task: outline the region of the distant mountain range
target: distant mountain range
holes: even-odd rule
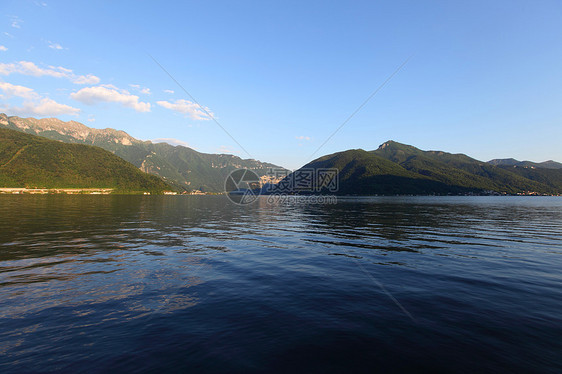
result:
[[[309,163],[301,169],[337,168],[339,172],[339,194],[367,195],[378,194],[455,194],[493,192],[510,194],[532,192],[544,194],[562,194],[562,168],[557,168],[560,164],[553,161],[538,164],[525,162],[513,164],[502,160],[494,160],[490,162],[483,162],[462,154],[455,154],[439,151],[423,151],[415,147],[393,141],[386,141],[377,150],[369,151],[358,149],[344,151],[321,157]]]
[[[251,159],[242,159],[236,156],[227,154],[209,154],[198,152],[190,148],[182,146],[175,146],[165,143],[155,143],[136,139],[125,132],[109,128],[103,129],[90,128],[81,123],[73,121],[66,122],[53,118],[38,119],[32,118],[9,117],[5,114],[0,114],[0,128],[3,127],[68,143],[95,145],[111,152],[134,165],[141,170],[161,177],[180,191],[201,190],[207,192],[222,192],[224,188],[224,181],[231,171],[240,168],[250,169],[260,176],[265,175],[270,168],[283,169],[278,166]]]
[[[486,162],[480,161],[463,154],[455,154],[439,151],[424,151],[412,146],[388,140],[373,151],[354,149],[323,156],[311,162],[300,169],[335,168],[339,170],[339,185],[337,193],[357,195],[388,194],[436,194],[497,193],[515,194],[519,193],[562,194],[562,164],[554,161],[537,163],[512,159],[497,159]],[[276,165],[226,154],[204,154],[187,147],[139,140],[122,131],[111,129],[95,129],[73,121],[65,122],[52,118],[41,119],[12,117],[0,113],[0,127],[60,141],[54,144],[69,143],[100,147],[129,162],[142,171],[161,177],[177,190],[200,190],[210,192],[223,192],[226,176],[233,170],[240,168],[250,169],[260,176],[265,175],[271,168],[282,169]],[[43,165],[49,171],[49,166],[42,161],[34,165],[30,163],[22,169],[42,175]],[[16,174],[3,174],[0,184],[20,183],[15,178]],[[42,151],[36,149],[35,153],[46,155],[51,151],[58,152],[52,143],[42,143],[46,148]],[[77,165],[64,160],[64,164],[73,168],[82,165],[82,160]],[[35,181],[46,184],[53,175]],[[82,181],[81,176],[74,176],[70,180]],[[273,192],[280,190],[273,187]]]
[[[173,189],[160,178],[143,172],[130,163],[111,153],[98,147],[79,144],[67,144],[5,128],[0,128],[0,187],[19,187],[57,189],[62,188],[112,188],[114,192],[133,193],[140,193],[145,192],[158,193]]]
[[[543,162],[537,163],[529,161],[519,161],[515,159],[511,158],[505,159],[494,159],[487,162],[491,164],[498,166],[513,166],[524,167],[537,168],[558,169],[562,169],[562,163],[557,162],[550,160]]]

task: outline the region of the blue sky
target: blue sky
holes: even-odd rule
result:
[[[375,149],[389,138],[421,148],[463,153],[482,160],[510,157],[535,161],[562,160],[562,1],[358,1],[354,2],[302,1],[266,2],[201,1],[172,3],[112,1],[81,2],[19,0],[2,2],[0,15],[0,110],[9,115],[51,117],[82,122],[91,127],[121,129],[142,140],[173,138],[202,152],[227,152],[296,169],[310,160],[310,156],[361,103],[409,57],[408,62],[315,156],[352,148]],[[206,110],[202,110],[149,56],[153,56]],[[247,155],[207,114],[212,113],[220,124],[244,147]]]

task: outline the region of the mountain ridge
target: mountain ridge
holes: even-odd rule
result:
[[[494,159],[487,162],[491,164],[497,166],[515,166],[536,168],[555,169],[562,169],[562,163],[557,162],[553,160],[549,160],[541,162],[524,161],[520,161],[513,158],[507,158],[505,159]]]
[[[484,162],[463,154],[432,150],[425,151],[413,146],[390,140],[383,143],[376,149],[369,151],[358,149],[343,151],[320,157],[301,168],[314,168],[335,167],[340,170],[340,194],[456,194],[489,192],[510,194],[532,192],[554,194],[562,193],[562,164],[551,160],[540,163],[510,159],[497,159]],[[173,145],[163,142],[154,143],[137,139],[123,131],[110,128],[96,129],[75,121],[64,121],[54,118],[34,119],[0,114],[0,126],[62,142],[95,145],[111,152],[143,171],[160,177],[180,191],[199,189],[203,191],[222,192],[227,175],[232,171],[239,168],[251,169],[263,177],[271,168],[284,169],[272,164],[225,154],[206,154],[181,145]]]
[[[374,150],[353,149],[326,155],[312,161],[294,173],[295,175],[306,169],[334,168],[339,170],[339,187],[336,193],[345,195],[398,194],[480,194],[484,193],[513,194],[533,193],[540,194],[562,194],[562,170],[557,169],[496,166],[470,157],[464,154],[456,154],[440,151],[424,151],[413,146],[393,141],[387,141]]]
[[[25,118],[0,114],[0,126],[23,132],[69,143],[75,143],[93,145],[103,148],[131,163],[143,171],[163,178],[179,190],[188,191],[197,189],[210,192],[222,192],[224,188],[224,181],[230,172],[238,168],[245,168],[253,170],[259,175],[265,175],[270,168],[286,170],[276,165],[252,159],[243,159],[235,155],[203,153],[181,145],[172,145],[167,143],[138,140],[124,131],[110,128],[102,129],[91,128],[79,122],[73,121],[64,121],[54,118]]]

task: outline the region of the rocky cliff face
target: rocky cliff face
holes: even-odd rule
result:
[[[82,143],[92,145],[101,140],[113,142],[117,144],[130,145],[141,142],[123,131],[113,129],[109,128],[103,129],[90,128],[81,123],[74,121],[65,122],[61,120],[54,118],[34,119],[36,118],[23,118],[15,116],[8,117],[6,114],[0,114],[0,125],[10,128],[37,135],[53,138],[53,133],[59,134],[60,136],[65,138],[70,142]]]

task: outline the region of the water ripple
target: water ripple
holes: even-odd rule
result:
[[[0,368],[1,372],[40,371],[161,371],[198,369],[208,372],[256,372],[327,371],[357,365],[358,371],[375,367],[398,371],[457,372],[529,371],[557,372],[561,371],[562,331],[562,199],[535,197],[468,198],[452,197],[341,198],[336,205],[306,205],[299,202],[271,205],[262,199],[250,206],[229,205],[223,196],[0,196],[0,329]],[[414,317],[415,323],[408,319],[389,295],[396,299]]]

